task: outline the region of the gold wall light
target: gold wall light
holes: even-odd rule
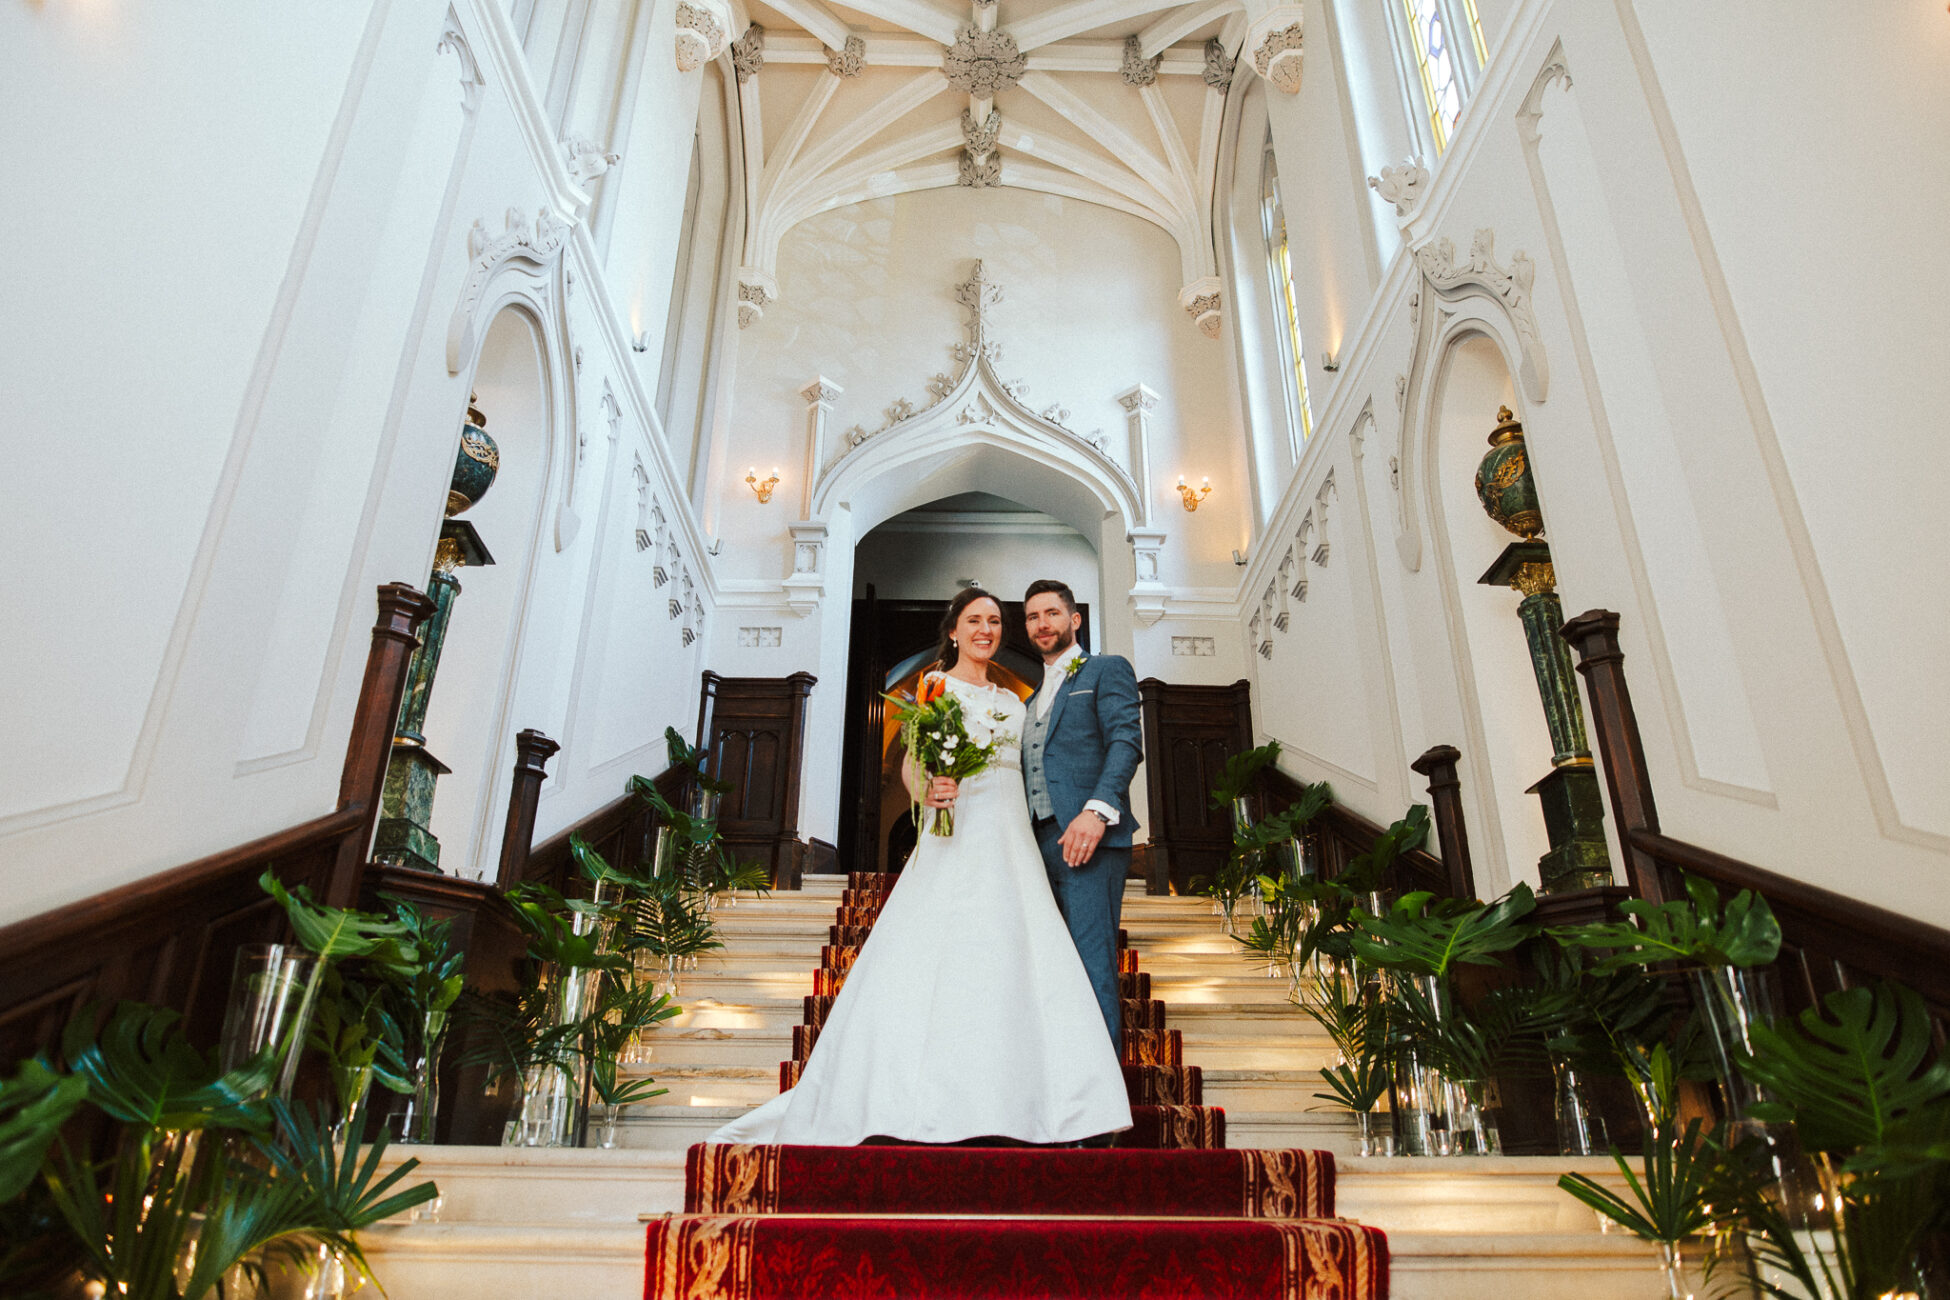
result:
[[[1187,483],[1185,477],[1181,475],[1176,485],[1186,510],[1196,512],[1201,501],[1213,491],[1208,477],[1201,478],[1201,487],[1195,489]]]
[[[775,489],[781,481],[777,467],[773,467],[770,476],[762,481],[757,478],[756,466],[749,468],[745,481],[751,487],[761,505],[769,502]]]

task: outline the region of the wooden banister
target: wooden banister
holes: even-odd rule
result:
[[[1929,1004],[1942,1032],[1950,1022],[1950,931],[1666,835],[1661,829],[1618,641],[1619,615],[1594,609],[1567,621],[1561,633],[1578,656],[1577,670],[1586,678],[1592,723],[1626,860],[1631,893],[1655,903],[1683,895],[1680,872],[1709,881],[1726,893],[1749,888],[1767,900],[1782,928],[1783,947],[1780,963],[1790,1003],[1797,1007],[1811,1004],[1830,991],[1880,979],[1895,980],[1917,991]]]

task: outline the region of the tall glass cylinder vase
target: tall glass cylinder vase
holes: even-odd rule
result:
[[[1554,1105],[1559,1155],[1568,1156],[1594,1156],[1604,1154],[1610,1144],[1602,1116],[1593,1108],[1581,1070],[1570,1058],[1554,1055],[1550,1059],[1554,1089]]]
[[[317,958],[292,945],[246,945],[237,951],[220,1047],[220,1063],[225,1071],[234,1070],[268,1049],[272,1054],[272,1087],[279,1096],[288,1096],[303,1052],[319,983]]]
[[[396,1113],[398,1120],[397,1141],[408,1144],[431,1144],[437,1141],[440,1075],[439,1064],[439,1044],[435,1043],[416,1057],[411,1074],[412,1090]]]
[[[1690,972],[1695,1001],[1705,1025],[1728,1118],[1737,1124],[1745,1120],[1753,1103],[1761,1097],[1739,1071],[1736,1063],[1742,1053],[1751,1051],[1753,1026],[1773,1023],[1778,1003],[1778,982],[1772,970],[1729,967],[1707,967]]]

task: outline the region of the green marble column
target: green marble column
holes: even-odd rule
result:
[[[421,642],[410,663],[382,796],[381,813],[375,838],[374,860],[384,865],[437,873],[441,846],[429,828],[436,782],[451,770],[426,749],[423,729],[432,690],[456,599],[463,588],[454,573],[459,567],[493,563],[471,526],[464,521],[445,521],[428,590],[435,609],[422,628]]]
[[[1540,799],[1550,846],[1538,863],[1544,893],[1558,893],[1612,884],[1612,875],[1603,827],[1603,805],[1585,731],[1581,702],[1567,645],[1557,633],[1564,621],[1548,544],[1542,538],[1542,512],[1528,462],[1521,425],[1506,406],[1498,411],[1499,422],[1490,436],[1491,447],[1476,475],[1476,488],[1488,515],[1522,539],[1509,545],[1479,581],[1484,585],[1509,587],[1524,596],[1518,609],[1553,750],[1553,771],[1528,789]]]

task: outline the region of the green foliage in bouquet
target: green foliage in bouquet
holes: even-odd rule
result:
[[[1354,956],[1379,968],[1446,979],[1457,965],[1502,965],[1497,956],[1523,944],[1536,930],[1520,922],[1536,907],[1534,892],[1521,882],[1492,905],[1475,900],[1439,899],[1424,890],[1405,895],[1383,917],[1357,912],[1350,944]]]
[[[1228,811],[1234,801],[1247,796],[1260,773],[1276,763],[1281,750],[1279,742],[1270,742],[1264,745],[1238,753],[1228,758],[1212,781],[1210,795],[1212,806]]]
[[[1832,1249],[1819,1238],[1793,1232],[1792,1216],[1758,1197],[1744,1206],[1757,1224],[1755,1251],[1760,1260],[1795,1279],[1803,1296],[1861,1300],[1921,1289],[1914,1273],[1919,1252],[1929,1237],[1950,1227],[1950,1062],[1932,1052],[1931,1018],[1921,998],[1907,988],[1887,984],[1834,991],[1792,1021],[1752,1027],[1752,1052],[1738,1062],[1743,1072],[1764,1091],[1750,1112],[1760,1120],[1793,1125],[1803,1147],[1823,1157],[1836,1220]],[[1766,1283],[1770,1296],[1798,1294]]]
[[[1309,1015],[1326,1030],[1340,1052],[1341,1062],[1319,1071],[1331,1092],[1314,1094],[1317,1098],[1336,1103],[1357,1114],[1368,1114],[1387,1093],[1390,1082],[1389,1063],[1392,1035],[1388,1008],[1367,983],[1350,978],[1346,972],[1339,970],[1319,983],[1302,1004]]]
[[[1730,1221],[1730,1187],[1741,1177],[1741,1166],[1730,1161],[1725,1130],[1695,1118],[1681,1122],[1678,1103],[1680,1070],[1664,1046],[1659,1044],[1646,1056],[1646,1097],[1651,1101],[1651,1118],[1637,1172],[1614,1145],[1610,1155],[1626,1181],[1629,1199],[1604,1187],[1585,1174],[1562,1174],[1558,1186],[1605,1218],[1612,1220],[1642,1239],[1673,1247],[1710,1227]]]
[[[77,1268],[116,1295],[141,1300],[205,1300],[236,1270],[260,1280],[267,1265],[303,1266],[324,1246],[361,1272],[368,1271],[354,1233],[437,1195],[432,1183],[401,1189],[417,1161],[379,1175],[385,1139],[363,1148],[364,1110],[355,1111],[342,1152],[331,1145],[322,1116],[268,1096],[274,1076],[275,1048],[228,1073],[181,1037],[175,1012],[123,1002],[94,1033],[95,1012],[78,1015],[63,1037],[67,1074],[45,1061],[28,1062],[0,1090],[0,1207],[8,1234],[0,1256],[0,1289],[11,1295],[37,1294]],[[57,1133],[62,1123],[85,1105],[108,1122],[107,1141],[77,1150]]]

